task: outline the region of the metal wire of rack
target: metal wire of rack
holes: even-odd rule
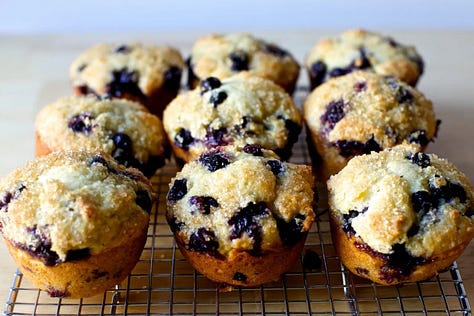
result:
[[[176,247],[164,215],[165,199],[169,181],[176,174],[177,166],[171,162],[158,172],[152,181],[159,198],[151,215],[146,246],[137,265],[128,278],[114,288],[94,297],[75,300],[48,297],[47,293],[36,288],[18,271],[14,274],[9,296],[5,306],[4,315],[187,315],[389,315],[470,315],[471,309],[456,263],[432,279],[400,286],[381,286],[353,275],[341,265],[332,244],[327,211],[324,207],[317,209],[318,218],[308,236],[305,247],[319,254],[322,264],[320,269],[308,269],[303,266],[303,256],[299,263],[279,281],[252,288],[237,288],[230,292],[220,292],[216,285],[194,270],[187,262]],[[292,162],[310,164],[308,153],[303,132],[293,151]],[[308,88],[299,88],[294,98],[299,104],[307,93]]]

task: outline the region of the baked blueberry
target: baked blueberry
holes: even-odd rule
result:
[[[327,106],[327,110],[326,111],[321,117],[321,123],[327,126],[328,130],[332,130],[337,123],[338,122],[343,118],[345,114],[344,110],[347,105],[342,98],[340,99],[335,101],[331,101]]]
[[[263,51],[264,51],[271,54],[276,56],[282,58],[288,55],[289,55],[287,51],[278,46],[274,44],[269,43],[263,46]]]
[[[190,236],[187,246],[189,250],[198,252],[202,253],[217,254],[218,248],[219,248],[219,244],[216,238],[214,231],[201,227],[195,232]]]
[[[188,150],[190,145],[194,142],[194,138],[192,136],[190,131],[186,129],[183,128],[179,130],[179,132],[175,135],[174,139],[174,143],[179,147],[185,150]]]
[[[237,51],[230,53],[228,57],[231,61],[231,70],[237,72],[247,70],[249,69],[248,64],[249,63],[249,59],[247,53],[243,51]]]
[[[256,156],[263,156],[262,146],[258,144],[248,144],[243,147],[243,151],[249,154]]]
[[[227,93],[224,91],[213,91],[210,97],[209,102],[213,104],[214,108],[215,108],[222,103],[227,99]]]
[[[227,133],[228,133],[227,128],[223,127],[222,128],[216,129],[209,128],[207,131],[205,138],[202,142],[209,148],[214,148],[214,147],[227,145],[230,142],[226,139]]]
[[[131,52],[131,48],[128,46],[124,44],[119,46],[113,51],[116,53],[118,53],[127,54]]]
[[[65,262],[75,261],[88,258],[91,256],[90,249],[91,248],[81,248],[83,249],[78,249],[68,250],[66,256]]]
[[[146,101],[146,97],[138,86],[139,74],[137,71],[130,71],[125,68],[120,70],[112,72],[112,81],[107,84],[105,91],[107,95],[118,98],[122,97],[126,94],[129,94]]]
[[[418,144],[422,146],[426,146],[431,140],[427,137],[427,134],[425,130],[417,130],[410,133],[410,134],[407,138],[408,142]]]
[[[288,222],[283,219],[279,217],[275,217],[280,237],[284,244],[289,245],[293,245],[297,243],[304,235],[303,228],[303,224],[305,220],[305,214],[298,214]]]
[[[72,117],[68,122],[68,127],[73,130],[74,133],[82,133],[86,135],[90,134],[94,125],[93,126],[92,122],[94,118],[91,112],[83,112]]]
[[[201,91],[201,95],[207,92],[215,89],[220,87],[222,84],[220,80],[218,78],[214,77],[209,77],[203,80],[202,79],[200,86],[201,86],[200,91]]]
[[[173,185],[170,189],[167,197],[168,201],[172,201],[175,202],[181,199],[186,195],[187,191],[187,180],[185,179],[176,179],[173,184]]]
[[[242,282],[244,282],[244,284],[247,280],[247,276],[244,274],[240,272],[235,272],[235,273],[233,277],[234,280]]]
[[[145,190],[140,190],[136,192],[136,197],[135,201],[137,205],[141,207],[145,212],[150,213],[153,205],[152,198],[149,192]]]
[[[324,80],[326,76],[327,68],[326,64],[324,62],[320,61],[316,61],[311,65],[310,74],[311,80],[311,84],[312,88],[314,88],[320,85]]]
[[[277,160],[269,160],[266,162],[268,166],[270,166],[272,173],[277,176],[278,175],[283,173],[287,170],[286,169],[283,163]]]
[[[214,172],[218,170],[226,167],[230,162],[229,157],[225,153],[218,151],[213,151],[202,154],[199,158],[199,162],[206,167],[210,172]]]
[[[338,150],[341,156],[346,157],[350,157],[359,155],[364,154],[368,154],[373,151],[377,152],[382,149],[379,144],[375,141],[373,137],[364,143],[358,141],[352,140],[339,140],[333,143],[332,143]]]
[[[195,207],[200,213],[205,214],[205,215],[210,214],[211,207],[218,207],[218,203],[217,200],[209,196],[191,196],[189,200],[190,205]]]
[[[422,168],[425,168],[430,166],[431,164],[430,159],[428,155],[421,152],[416,152],[418,153],[408,155],[406,158],[412,161],[412,163],[416,164]]]

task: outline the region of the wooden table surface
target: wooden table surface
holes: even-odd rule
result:
[[[83,49],[100,42],[126,43],[133,41],[141,41],[160,45],[167,44],[178,47],[186,57],[194,40],[207,32],[164,32],[133,34],[86,34],[23,36],[0,36],[0,177],[4,176],[34,156],[34,121],[36,114],[40,108],[62,96],[71,95],[71,90],[68,75],[69,64]],[[427,149],[455,163],[474,183],[474,31],[425,31],[421,30],[405,31],[381,30],[382,33],[391,35],[402,43],[413,43],[425,59],[425,73],[417,87],[434,103],[436,113],[442,122],[437,141]],[[278,43],[292,52],[301,63],[306,53],[318,39],[324,36],[338,34],[339,30],[291,31],[269,31],[247,30],[259,36]],[[6,302],[16,267],[8,255],[4,244],[0,241],[0,307]],[[457,261],[470,302],[474,303],[474,270],[471,265],[474,259],[474,246],[472,243]],[[306,76],[302,71],[299,84],[306,84],[307,80]]]

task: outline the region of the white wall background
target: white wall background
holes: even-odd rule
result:
[[[327,29],[356,27],[400,29],[412,28],[429,29],[474,29],[474,0],[317,0],[270,0],[266,1],[250,0],[223,0],[219,1],[201,0],[174,0],[170,1],[156,0],[137,0],[133,1],[115,0],[0,0],[0,34],[19,34],[117,31],[132,32],[163,30],[209,30],[220,32],[235,30],[276,29],[290,28],[295,29]]]

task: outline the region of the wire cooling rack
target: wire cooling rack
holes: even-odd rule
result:
[[[176,247],[164,214],[169,180],[176,174],[177,168],[174,163],[170,163],[158,172],[152,180],[159,197],[151,215],[146,246],[137,265],[127,279],[114,288],[94,297],[74,300],[70,299],[50,298],[47,293],[37,289],[17,271],[14,275],[9,297],[3,315],[394,315],[470,315],[471,309],[456,263],[430,280],[406,284],[399,287],[378,285],[353,275],[341,265],[332,244],[328,216],[323,195],[317,210],[318,218],[308,236],[305,248],[317,253],[321,260],[321,268],[306,269],[302,257],[299,263],[279,281],[252,288],[236,288],[231,292],[220,292],[216,285],[194,270],[187,262]],[[293,150],[292,162],[310,164],[304,132]],[[301,87],[296,93],[295,99],[299,104],[307,93],[307,89]]]

